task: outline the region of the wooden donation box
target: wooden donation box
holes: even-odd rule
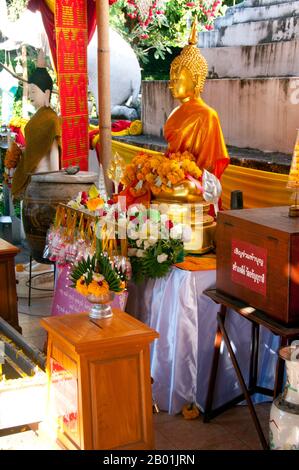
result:
[[[16,293],[15,263],[14,258],[19,253],[19,249],[2,239],[0,239],[0,317],[6,321],[17,330],[21,333],[21,329],[18,322],[17,294]]]
[[[158,337],[158,333],[134,318],[118,309],[113,309],[114,314],[110,319],[90,320],[87,313],[73,314],[42,319],[41,323],[48,333],[47,365],[50,379],[49,396],[49,409],[58,424],[57,436],[59,441],[68,449],[106,449],[154,449],[152,417],[152,405],[149,346],[152,341]]]
[[[265,312],[271,318],[289,325],[299,323],[299,218],[288,217],[289,206],[224,211],[218,214],[216,235],[217,263],[217,278],[216,285],[217,289],[247,303],[251,306]]]

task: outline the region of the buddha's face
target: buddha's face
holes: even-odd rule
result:
[[[178,99],[183,102],[195,97],[196,97],[195,86],[191,74],[187,68],[183,66],[183,67],[175,69],[171,71],[169,88],[171,91],[174,98]]]
[[[51,91],[47,90],[44,92],[36,85],[32,83],[29,86],[29,98],[36,110],[44,106],[49,106],[49,98],[50,92]]]

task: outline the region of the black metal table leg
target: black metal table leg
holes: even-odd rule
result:
[[[219,326],[221,330],[224,340],[232,361],[234,368],[236,372],[239,383],[243,392],[249,408],[249,410],[259,437],[261,444],[264,450],[269,448],[262,429],[258,418],[248,390],[242,375],[242,373],[233,350],[231,346],[229,338],[226,331],[222,316],[219,313],[217,316]]]
[[[210,416],[212,409],[214,393],[216,381],[219,360],[220,352],[220,348],[223,336],[218,322],[217,323],[217,328],[214,345],[214,350],[212,364],[211,372],[210,374],[208,390],[205,407],[203,418],[204,423],[210,421]],[[223,323],[225,321],[226,311],[227,310],[225,306],[221,304],[221,308],[219,314],[223,319]]]
[[[259,325],[255,323],[252,323],[252,340],[251,353],[250,362],[249,383],[249,390],[253,389],[257,386],[258,370],[258,365],[259,343]]]

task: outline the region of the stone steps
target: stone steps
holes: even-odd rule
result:
[[[295,0],[279,2],[254,0],[251,2],[244,2],[234,7],[229,8],[225,17],[218,18],[215,22],[214,30],[207,32],[203,32],[199,34],[199,47],[216,47],[244,45],[253,45],[272,42],[287,41],[299,38],[299,0]]]
[[[269,19],[276,19],[288,16],[298,16],[299,8],[299,0],[292,0],[287,2],[273,3],[265,5],[263,3],[258,6],[244,6],[244,2],[228,9],[226,15],[215,20],[215,27],[218,28],[231,25],[237,23],[242,23],[254,21],[259,21]]]
[[[274,42],[295,40],[299,38],[299,17],[286,17],[284,18],[254,22],[233,24],[231,27],[225,27],[215,30],[199,34],[199,40],[198,45],[200,48],[209,47],[224,47],[254,45]]]
[[[238,7],[239,7],[243,5],[245,7],[255,7],[269,5],[276,5],[286,3],[290,3],[290,1],[288,0],[245,0],[245,1],[235,6]]]

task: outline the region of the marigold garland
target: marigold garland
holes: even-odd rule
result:
[[[20,148],[15,142],[11,142],[10,148],[6,151],[6,154],[4,160],[4,165],[6,168],[11,169],[16,168],[17,165],[22,154],[22,150]]]
[[[17,142],[12,141],[9,148],[6,152],[4,160],[4,182],[8,185],[10,186],[15,169],[17,166],[22,154],[22,150],[21,149],[16,143]]]
[[[126,168],[122,183],[126,186],[130,187],[130,192],[135,198],[144,195],[149,189],[155,196],[162,191],[171,193],[173,190],[173,186],[181,182],[189,175],[196,179],[201,178],[202,172],[195,162],[194,156],[190,153],[186,151],[182,153],[181,152],[164,154],[145,154],[141,152],[134,157],[131,162]]]

